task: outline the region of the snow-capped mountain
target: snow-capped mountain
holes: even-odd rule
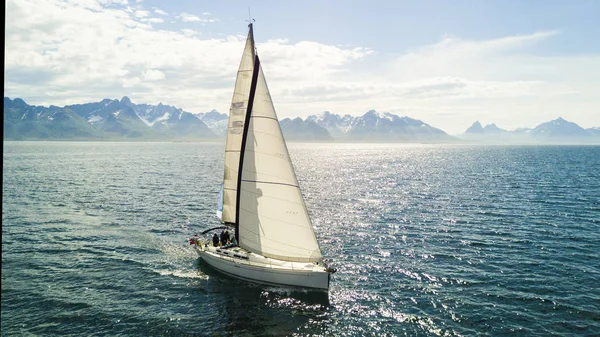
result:
[[[333,114],[328,111],[325,111],[318,115],[312,115],[307,117],[305,121],[313,121],[318,125],[328,130],[332,137],[338,138],[344,135],[348,130],[354,118],[349,115],[340,116],[336,114]]]
[[[228,115],[220,113],[216,110],[213,110],[209,112],[196,114],[212,131],[214,133],[219,136],[225,136],[227,131],[228,123]]]
[[[4,99],[4,139],[39,139],[43,140],[60,138],[73,139],[98,139],[102,138],[103,132],[96,129],[83,118],[70,109],[66,109],[53,106],[48,107],[30,106],[21,99],[17,98],[13,100],[6,97]]]
[[[370,110],[361,116],[355,117],[348,115],[340,116],[326,111],[319,115],[314,115],[307,117],[307,120],[313,121],[319,125],[327,129],[335,140],[368,141],[374,141],[393,142],[397,141],[418,142],[453,141],[454,137],[450,136],[443,131],[433,127],[421,121],[406,117],[401,117],[387,112],[381,113],[374,110]]]
[[[5,139],[64,139],[83,138],[106,139],[118,138],[141,139],[207,139],[216,138],[215,134],[195,115],[178,108],[161,104],[155,106],[144,104],[137,105],[131,102],[129,98],[124,97],[120,100],[105,99],[99,102],[70,105],[61,108],[52,105],[48,108],[39,106],[30,106],[20,99],[12,100],[5,96],[4,105]]]
[[[332,139],[331,135],[324,127],[320,126],[313,120],[303,120],[298,117],[294,119],[286,118],[280,121],[280,125],[283,133],[286,140],[297,141],[331,141]]]
[[[74,139],[89,140],[118,139],[160,140],[185,139],[204,139],[223,140],[226,136],[228,116],[215,110],[194,114],[173,106],[165,105],[134,104],[127,96],[120,100],[110,99],[90,103],[69,105],[62,107],[53,106],[47,107],[29,105],[21,99],[4,97],[4,140]],[[584,129],[576,124],[560,118],[541,124],[533,129],[522,128],[511,131],[505,130],[491,123],[483,127],[477,120],[458,138],[450,136],[443,131],[418,120],[407,117],[401,117],[387,112],[382,113],[371,110],[361,116],[339,115],[326,111],[318,115],[311,115],[304,120],[287,118],[279,121],[286,139],[295,141],[404,142],[455,142],[461,139],[470,142],[497,143],[571,143],[600,144],[600,127]]]
[[[587,138],[593,135],[590,132],[582,128],[578,125],[574,123],[565,120],[559,117],[560,118],[538,125],[537,127],[530,131],[531,135],[538,138]]]

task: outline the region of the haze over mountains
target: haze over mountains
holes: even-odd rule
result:
[[[19,98],[13,99],[4,97],[4,140],[177,140],[208,140],[223,141],[226,136],[228,116],[215,110],[203,113],[192,113],[173,106],[165,105],[134,104],[127,96],[117,100],[105,99],[99,102],[69,105],[62,107],[53,106],[47,107],[29,105]],[[404,142],[427,143],[462,143],[466,142],[487,143],[600,143],[600,128],[584,129],[561,118],[541,124],[533,129],[504,130],[493,124],[483,126],[477,121],[461,135],[452,136],[441,130],[419,120],[371,110],[361,116],[339,115],[326,111],[317,115],[312,115],[303,120],[299,117],[294,119],[286,118],[279,121],[287,141],[320,142]]]
[[[521,128],[511,131],[500,128],[494,124],[489,124],[484,127],[477,121],[463,133],[460,137],[466,140],[488,143],[592,143],[600,143],[600,128],[597,127],[593,128],[585,129],[574,123],[567,121],[562,118],[557,119],[543,123],[532,129],[525,128]]]

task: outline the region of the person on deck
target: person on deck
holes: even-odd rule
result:
[[[220,234],[220,240],[221,246],[224,246],[226,244],[225,237],[225,232],[223,229],[222,232]]]
[[[227,249],[229,248],[232,248],[237,246],[237,242],[234,235],[233,237],[232,235],[231,240],[227,240],[230,241],[225,245],[221,247]],[[226,232],[226,233],[228,237],[228,232]]]
[[[225,244],[229,243],[230,239],[230,235],[228,231],[226,230],[225,229],[224,236]]]
[[[213,246],[216,247],[219,245],[219,238],[216,233],[213,236],[212,240],[213,242]]]

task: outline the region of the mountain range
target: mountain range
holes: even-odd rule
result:
[[[134,104],[127,96],[119,100],[105,99],[99,102],[69,105],[62,107],[53,106],[47,107],[29,105],[19,98],[12,99],[4,97],[4,140],[209,140],[222,141],[226,137],[228,116],[215,110],[201,113],[192,113],[173,106],[165,105]],[[317,115],[311,115],[306,118],[282,119],[280,124],[286,140],[309,142],[403,142],[436,143],[480,142],[487,143],[505,142],[526,143],[552,143],[567,142],[600,143],[600,128],[583,129],[576,124],[560,118],[540,125],[533,129],[504,130],[493,124],[483,126],[477,121],[461,135],[452,136],[441,130],[419,120],[371,110],[361,116],[339,115],[326,111]]]
[[[160,103],[156,106],[144,104],[133,104],[128,97],[124,97],[120,100],[105,99],[99,102],[69,105],[62,107],[53,106],[47,107],[29,105],[19,98],[12,100],[5,96],[4,101],[4,139],[21,140],[29,139],[34,140],[72,139],[77,140],[127,139],[150,140],[189,139],[213,139],[218,138],[207,125],[195,115],[178,108]]]
[[[532,129],[526,128],[521,128],[510,131],[500,128],[494,124],[489,124],[484,127],[477,121],[472,125],[459,137],[466,140],[479,142],[492,143],[591,143],[600,143],[600,127],[585,129],[576,124],[559,117],[558,119],[543,123]]]
[[[421,121],[407,117],[401,117],[387,112],[381,113],[374,110],[370,110],[361,116],[355,117],[348,115],[340,116],[326,111],[318,115],[312,115],[307,117],[305,122],[310,123],[314,122],[315,124],[324,128],[330,133],[335,140],[359,142],[417,142],[424,143],[455,142],[459,140],[455,137],[451,136],[439,129],[431,126]]]

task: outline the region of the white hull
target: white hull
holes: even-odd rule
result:
[[[304,262],[290,262],[277,260],[250,253],[240,248],[223,249],[216,247],[207,246],[203,244],[199,244],[194,247],[202,259],[219,271],[234,277],[261,283],[277,285],[301,287],[328,290],[329,286],[329,274],[324,266],[319,266],[312,263]]]

